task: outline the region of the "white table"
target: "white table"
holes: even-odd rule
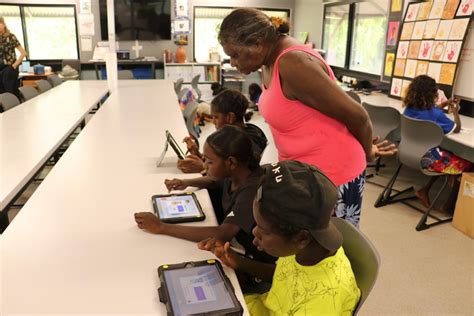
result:
[[[198,250],[195,243],[170,237],[146,233],[137,228],[133,215],[135,211],[152,211],[151,195],[166,192],[164,178],[183,176],[176,167],[176,156],[170,149],[161,167],[156,169],[155,163],[164,145],[166,128],[179,140],[188,135],[176,99],[171,81],[153,80],[119,81],[119,89],[111,95],[63,156],[3,234],[3,260],[1,273],[3,288],[3,315],[18,313],[31,315],[40,313],[55,314],[165,315],[165,306],[159,302],[157,291],[159,284],[157,268],[161,264],[208,259],[214,257],[211,253]],[[207,191],[199,190],[197,195],[206,213],[206,221],[194,225],[217,225]],[[245,304],[233,269],[224,268],[235,288],[238,297],[245,309]]]
[[[51,156],[78,126],[93,107],[105,96],[108,91],[106,82],[96,81],[68,81],[5,112],[0,115],[0,151],[2,155],[0,162],[1,177],[0,194],[0,211],[4,209],[41,168]]]

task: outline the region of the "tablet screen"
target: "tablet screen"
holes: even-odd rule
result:
[[[162,219],[178,218],[187,217],[200,217],[201,215],[194,199],[190,193],[189,195],[175,195],[158,197],[154,197],[155,201],[154,200],[155,204],[158,208],[159,216]]]
[[[164,277],[166,281],[172,308],[175,315],[185,315],[230,309],[235,307],[230,294],[219,271],[215,265],[202,266],[181,269],[167,270],[164,271]]]

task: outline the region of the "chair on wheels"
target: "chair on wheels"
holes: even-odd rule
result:
[[[118,79],[125,80],[133,80],[134,78],[133,72],[130,70],[119,70],[118,73]]]
[[[22,98],[23,101],[26,101],[31,99],[39,94],[38,90],[32,86],[26,85],[28,86],[25,86],[19,87],[20,94]]]
[[[7,93],[4,93],[0,94],[0,113],[4,112],[20,104],[20,102],[16,96],[14,94],[6,92]]]
[[[59,85],[64,82],[63,81],[58,75],[54,74],[47,77],[48,82],[54,87]]]
[[[52,87],[50,83],[46,80],[45,79],[41,79],[36,81],[37,86],[40,93],[43,93],[51,89]]]
[[[377,279],[381,261],[378,251],[372,243],[362,232],[347,221],[343,219],[332,216],[331,220],[343,236],[343,246],[345,253],[349,260],[356,279],[357,284],[361,292],[361,296],[358,304],[354,312],[354,316],[359,312],[361,307],[369,295]]]
[[[410,204],[408,205],[423,214],[416,227],[417,231],[423,230],[435,225],[451,221],[452,217],[442,219],[434,215],[430,214],[448,182],[448,177],[441,173],[427,171],[421,167],[421,160],[427,151],[438,146],[444,138],[443,130],[435,122],[427,121],[410,118],[402,115],[401,120],[401,141],[398,150],[398,155],[400,163],[396,171],[375,202],[374,206],[378,208],[390,204],[415,198],[417,196],[399,197],[410,191],[413,191],[413,186],[402,191],[392,194],[393,188],[402,167],[405,166],[420,171],[425,175],[432,177],[438,177],[443,179],[443,183],[441,188],[437,193],[428,208],[424,210]],[[428,216],[436,221],[432,223],[426,224]]]
[[[367,111],[372,122],[373,128],[373,135],[380,137],[380,140],[385,140],[390,133],[395,130],[399,128],[400,124],[400,115],[399,111],[392,107],[384,106],[378,106],[363,102],[362,105]],[[381,158],[379,157],[376,161],[375,165],[372,164],[367,167],[375,167],[375,174],[379,174],[378,173],[381,167],[385,167],[381,163]],[[374,175],[368,175],[369,178]]]
[[[185,79],[181,78],[179,79],[175,82],[174,83],[175,94],[176,92],[177,96],[180,92],[181,91],[184,80]]]
[[[361,102],[361,98],[353,91],[346,91],[347,95],[349,96],[355,101],[360,104]]]
[[[193,78],[191,82],[192,87],[193,91],[195,91],[197,95],[197,101],[200,102],[201,102],[201,99],[202,93],[198,85],[199,84],[200,74],[199,74],[194,77]]]

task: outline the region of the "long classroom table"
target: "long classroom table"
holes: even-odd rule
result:
[[[165,145],[165,130],[169,130],[179,142],[187,133],[171,81],[157,80],[121,80],[117,91],[113,92],[63,156],[3,234],[1,275],[3,288],[3,304],[2,315],[21,314],[55,314],[166,315],[165,306],[159,302],[157,291],[159,284],[157,269],[158,265],[214,258],[211,253],[197,249],[195,243],[166,236],[149,234],[138,229],[134,221],[134,211],[152,211],[151,195],[167,192],[163,179],[183,176],[176,167],[176,156],[170,149],[159,169],[154,165]],[[192,225],[217,225],[207,190],[198,190],[197,196],[206,213],[206,220]],[[233,283],[237,296],[245,309],[245,304],[234,271],[226,267],[225,271]]]
[[[0,212],[8,207],[15,197],[67,138],[83,121],[87,115],[108,92],[107,83],[102,81],[67,81],[5,112],[0,115],[0,150],[1,154],[0,165],[1,182],[0,189]]]

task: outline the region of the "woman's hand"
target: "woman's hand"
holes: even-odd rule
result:
[[[192,137],[188,136],[183,139],[183,142],[186,143],[187,148],[188,152],[192,155],[195,155],[199,157],[201,156],[201,154],[195,141]]]
[[[240,265],[240,261],[241,257],[235,251],[230,248],[230,243],[228,242],[224,243],[221,241],[214,238],[209,238],[198,243],[198,249],[210,251],[223,263],[229,267],[235,269],[239,269]]]
[[[195,155],[190,155],[185,158],[181,160],[181,159],[177,161],[177,167],[184,173],[199,173],[205,170],[205,165],[201,158]]]
[[[395,155],[398,151],[398,150],[395,144],[391,143],[387,140],[380,142],[380,137],[376,136],[373,140],[372,149],[372,155],[374,159],[385,156],[391,156]]]
[[[141,212],[133,214],[138,227],[144,230],[154,234],[161,234],[163,231],[164,224],[152,213],[148,212]]]
[[[186,189],[189,185],[188,185],[186,180],[182,179],[178,179],[174,178],[176,179],[166,179],[165,182],[164,182],[169,192],[173,190],[182,190]]]

